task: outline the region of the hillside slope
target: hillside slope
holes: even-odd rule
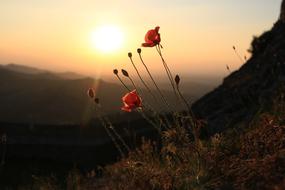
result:
[[[56,123],[80,123],[89,120],[94,113],[92,113],[92,104],[86,94],[86,90],[91,87],[95,86],[95,81],[91,78],[87,78],[72,80],[65,80],[51,73],[29,74],[20,73],[5,69],[0,69],[0,121],[5,122],[15,122]],[[120,95],[124,93],[123,88],[115,84],[109,83],[102,81],[96,81],[98,96],[102,97],[102,103],[108,108],[107,111],[114,110],[119,110],[121,104]],[[110,96],[110,94],[114,94],[117,96]]]
[[[234,72],[224,79],[223,84],[194,103],[193,108],[198,117],[207,120],[208,124],[208,133],[212,134],[223,131],[229,127],[233,127],[241,122],[250,121],[258,113],[264,111],[277,111],[283,107],[284,109],[285,75],[285,22],[281,19],[276,22],[271,30],[266,32],[259,37],[254,38],[251,45],[252,56],[239,70]]]

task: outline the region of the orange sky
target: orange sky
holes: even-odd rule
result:
[[[135,52],[137,47],[142,43],[147,30],[159,25],[165,57],[170,67],[176,73],[199,75],[199,74],[222,75],[226,73],[225,65],[227,64],[234,70],[242,65],[233,52],[232,46],[236,45],[241,55],[247,55],[246,51],[249,47],[253,35],[258,35],[271,27],[278,17],[281,0],[239,0],[206,0],[202,1],[194,0],[179,0],[175,1],[165,0],[154,1],[147,0],[143,1],[89,0],[44,0],[40,1],[34,0],[5,0],[0,2],[0,63],[4,64],[12,62],[58,71],[73,71],[97,76],[112,73],[113,68],[125,68],[132,71],[126,54],[130,51]],[[94,48],[91,42],[91,34],[96,27],[107,24],[119,26],[125,36],[122,47],[118,50],[109,54],[100,52]],[[158,72],[163,69],[154,48],[144,48],[143,53],[146,61],[149,65],[151,70]],[[135,61],[139,59],[134,57]]]

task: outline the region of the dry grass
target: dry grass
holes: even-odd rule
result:
[[[105,168],[104,177],[98,180],[94,179],[88,182],[90,189],[94,188],[107,190],[111,189],[126,190],[134,190],[157,189],[161,190],[182,189],[285,189],[285,131],[284,118],[282,119],[268,115],[261,115],[259,121],[247,127],[246,131],[238,135],[233,132],[229,132],[222,134],[217,134],[208,141],[200,142],[199,145],[194,145],[189,139],[185,130],[181,128],[172,129],[164,132],[162,146],[160,147],[155,143],[148,141],[144,141],[142,146],[137,150],[131,153],[128,158]],[[198,155],[196,148],[199,148],[200,158]],[[201,165],[199,170],[199,164]]]

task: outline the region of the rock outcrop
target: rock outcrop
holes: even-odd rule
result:
[[[259,37],[253,39],[250,50],[252,54],[251,58],[237,71],[234,72],[224,79],[223,83],[213,91],[209,93],[193,104],[193,110],[198,117],[207,120],[208,124],[207,131],[209,135],[219,132],[221,132],[242,122],[251,121],[257,113],[264,111],[270,111],[279,112],[285,109],[285,24],[285,0],[283,0],[281,10],[280,19],[276,22],[271,30],[266,32]]]

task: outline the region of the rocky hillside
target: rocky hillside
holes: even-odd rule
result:
[[[252,42],[250,50],[249,50],[252,54],[251,58],[237,71],[234,72],[224,79],[223,83],[213,91],[209,93],[199,100],[193,105],[193,109],[199,118],[207,119],[208,124],[207,131],[209,135],[223,131],[228,128],[236,126],[241,122],[246,122],[252,120],[256,114],[265,111],[272,111],[276,113],[284,111],[285,93],[285,19],[284,15],[285,11],[284,0],[281,10],[280,19],[276,22],[271,30],[264,33],[259,37],[255,37]]]

